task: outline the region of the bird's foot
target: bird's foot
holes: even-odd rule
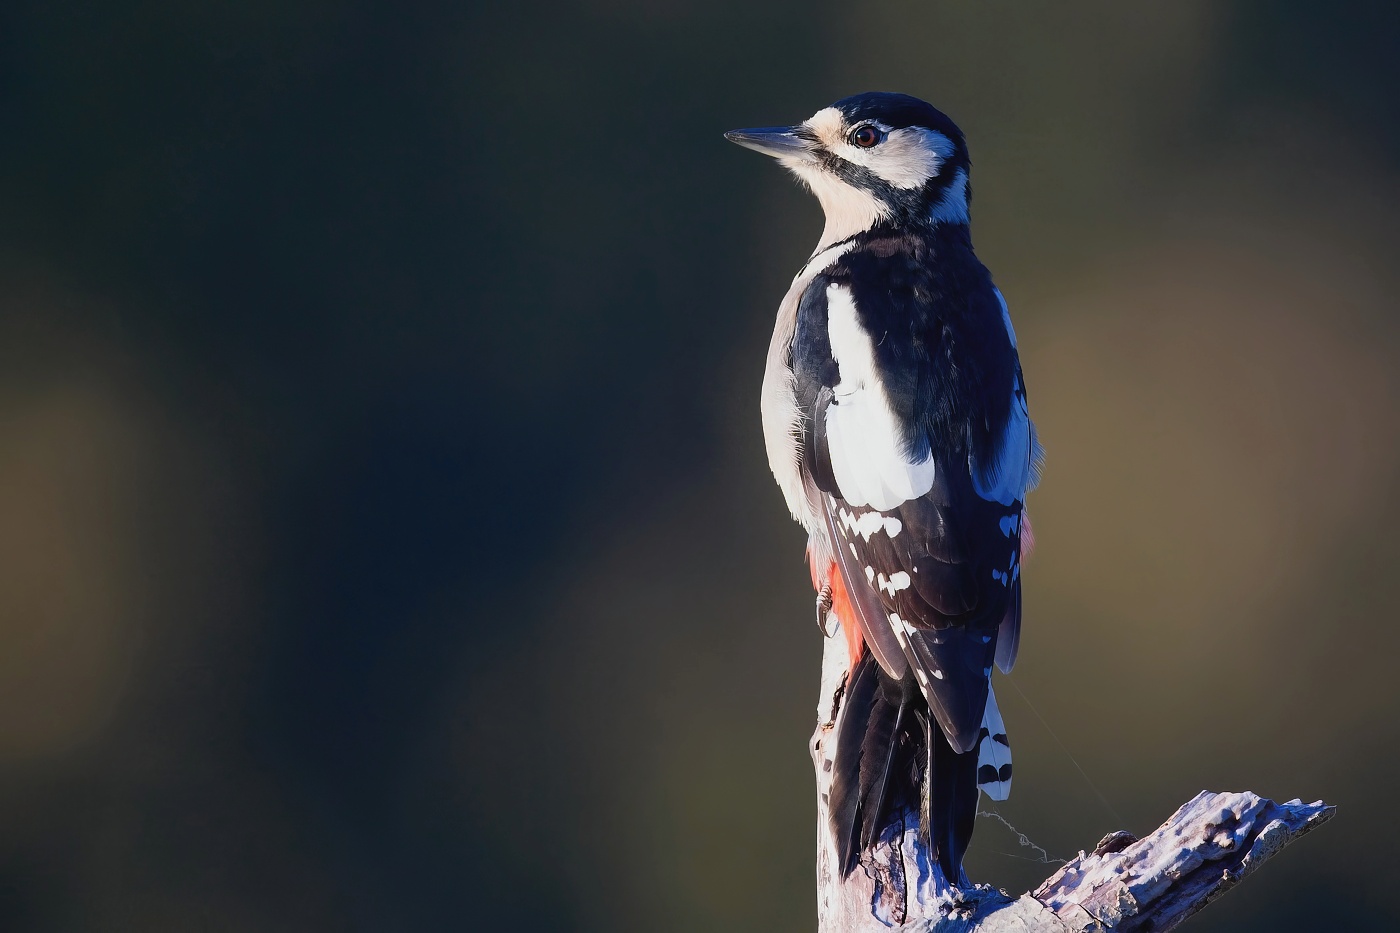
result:
[[[818,628],[824,637],[829,638],[835,634],[833,630],[829,625],[830,612],[833,603],[832,586],[828,583],[823,585],[816,598],[816,619]]]

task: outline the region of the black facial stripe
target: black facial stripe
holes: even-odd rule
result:
[[[917,190],[898,188],[865,167],[845,160],[819,143],[811,129],[804,126],[798,131],[802,138],[811,142],[824,169],[846,183],[872,194],[891,207],[893,223],[923,223],[930,211],[945,196],[961,169],[965,174],[971,166],[963,133],[950,118],[924,101],[904,94],[873,92],[851,96],[831,105],[841,113],[847,132],[844,141],[849,142],[849,133],[864,124],[875,124],[882,134],[910,127],[926,129],[942,135],[953,149],[940,164],[938,173]],[[878,152],[879,143],[868,151]],[[970,187],[967,196],[970,202]]]
[[[821,164],[826,170],[851,186],[871,193],[893,209],[894,215],[891,219],[897,223],[917,222],[927,216],[932,207],[940,201],[956,178],[959,169],[966,171],[967,166],[966,157],[956,150],[952,157],[940,164],[938,173],[919,188],[910,189],[898,188],[867,167],[851,162],[830,151],[821,150]]]

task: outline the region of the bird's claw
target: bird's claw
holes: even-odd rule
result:
[[[831,584],[827,583],[823,585],[816,598],[816,619],[818,628],[824,637],[832,637],[834,633],[828,625],[828,620],[833,601]]]

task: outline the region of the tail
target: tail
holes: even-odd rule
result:
[[[978,798],[979,748],[960,755],[952,749],[911,677],[899,682],[885,675],[869,651],[863,653],[848,676],[837,739],[828,815],[843,874],[848,875],[891,823],[907,814],[919,813],[921,840],[951,884],[963,883],[961,864],[973,832]]]
[[[962,860],[973,834],[978,798],[977,772],[978,753],[975,749],[965,753],[955,752],[934,717],[930,715],[925,719],[927,754],[926,779],[923,783],[921,830],[925,843],[933,854],[945,878],[951,885],[963,884]]]
[[[864,651],[848,675],[838,731],[828,814],[843,874],[848,874],[858,865],[861,854],[874,844],[890,821],[889,816],[911,807],[918,797],[909,790],[918,786],[912,773],[921,756],[920,732],[915,731],[915,705],[922,702],[915,692],[884,674],[870,651]]]
[[[993,692],[989,687],[988,697],[978,744],[977,784],[990,799],[997,801],[1006,800],[1010,794],[1012,775],[1011,752],[1005,726]]]

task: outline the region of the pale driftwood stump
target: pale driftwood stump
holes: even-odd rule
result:
[[[832,637],[825,644],[817,726],[811,745],[817,784],[817,868],[819,933],[886,933],[893,928],[908,933],[1104,933],[1110,931],[1163,933],[1172,929],[1240,881],[1287,844],[1334,816],[1335,807],[1295,800],[1280,805],[1251,793],[1200,793],[1142,840],[1122,831],[1104,838],[1091,854],[1080,853],[1032,891],[1015,898],[984,885],[956,892],[948,886],[919,843],[916,814],[906,812],[848,878],[841,878],[828,820],[831,763],[847,663],[844,637]]]

